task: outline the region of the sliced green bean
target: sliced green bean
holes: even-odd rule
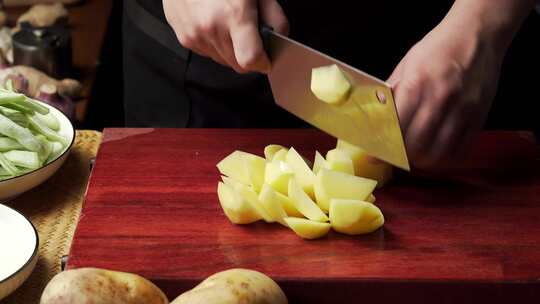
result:
[[[26,115],[27,118],[31,127],[39,133],[43,135],[48,139],[52,141],[61,142],[64,146],[68,145],[67,139],[48,127],[41,121],[32,116],[28,115]]]
[[[14,176],[18,174],[19,172],[19,171],[6,157],[3,153],[0,153],[0,167],[4,168],[10,175]]]
[[[30,151],[36,152],[42,149],[41,142],[35,138],[33,134],[29,130],[22,127],[12,121],[4,115],[0,114],[0,134],[11,138],[16,140],[25,148]]]

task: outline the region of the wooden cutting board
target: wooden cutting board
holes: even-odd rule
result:
[[[278,224],[258,223],[239,227],[228,222],[217,203],[216,187],[220,176],[215,166],[217,162],[236,149],[261,154],[265,144],[276,143],[293,146],[312,159],[315,149],[323,153],[335,146],[335,140],[315,130],[134,129],[106,129],[69,257],[68,268],[92,266],[138,273],[157,283],[172,299],[212,273],[234,267],[252,268],[268,274],[280,284],[292,303],[452,303],[456,302],[531,303],[540,301],[540,150],[529,133],[509,132],[484,133],[475,140],[473,151],[457,168],[446,170],[431,178],[400,174],[393,184],[376,192],[377,202],[386,217],[385,227],[369,235],[353,237],[332,233],[327,238],[307,242]]]

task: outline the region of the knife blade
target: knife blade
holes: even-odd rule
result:
[[[275,101],[281,107],[317,128],[337,138],[344,140],[361,148],[370,155],[410,172],[410,168],[391,87],[385,82],[340,61],[264,27],[262,32],[265,44],[272,66],[268,76]],[[331,105],[319,100],[311,91],[310,86],[312,68],[336,64],[351,83],[352,89],[347,100],[339,105]]]

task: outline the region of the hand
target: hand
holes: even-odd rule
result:
[[[259,18],[267,25],[273,27],[275,31],[284,34],[288,34],[288,22],[281,7],[276,0],[163,0],[164,11],[168,22],[175,32],[181,44],[185,47],[192,50],[202,56],[206,56],[223,65],[229,66],[239,73],[244,73],[253,71],[266,72],[270,69],[270,62],[264,50],[259,30]]]
[[[493,99],[495,95],[502,62],[506,48],[499,45],[497,40],[479,30],[466,22],[467,18],[454,18],[450,15],[411,49],[397,66],[388,81],[394,89],[396,104],[410,161],[416,168],[429,168],[441,161],[456,160],[474,133],[483,127]]]

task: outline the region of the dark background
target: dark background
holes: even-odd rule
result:
[[[540,87],[540,46],[538,42],[540,35],[540,14],[532,12],[515,38],[506,56],[502,71],[498,93],[486,127],[490,129],[514,129],[527,130],[540,129],[540,123],[538,117],[540,112],[538,87]],[[123,111],[122,38],[122,1],[114,0],[114,5],[97,73],[95,85],[92,92],[86,121],[79,127],[101,130],[105,127],[118,127],[123,126]],[[401,56],[395,56],[388,58],[376,50],[367,51],[367,55],[383,57],[372,61],[373,67],[369,63],[358,67],[369,72],[377,70],[385,75],[374,75],[383,79],[387,77],[393,67],[399,60]],[[423,25],[427,31],[439,20],[444,16],[445,11],[437,11],[432,16],[432,22]],[[416,41],[400,41],[399,34],[395,39],[402,44],[411,45]],[[412,21],[422,19],[414,16],[406,16]],[[341,59],[339,50],[331,54]],[[425,14],[420,10],[417,14]]]

